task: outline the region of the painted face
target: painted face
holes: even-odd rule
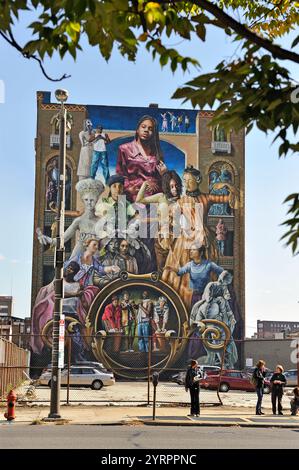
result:
[[[165,305],[165,301],[160,301],[159,304],[160,308],[163,309]]]
[[[116,249],[116,248],[114,240],[110,240],[110,241],[107,246],[107,251],[111,253],[115,253]]]
[[[143,300],[144,299],[147,299],[148,298],[148,294],[147,291],[144,291],[142,295]]]
[[[151,140],[151,139],[153,136],[153,124],[151,120],[147,119],[140,124],[137,130],[137,134],[140,140],[142,141],[146,141]]]
[[[177,197],[178,195],[179,187],[177,182],[173,179],[171,179],[169,184],[170,190],[170,192],[173,197]]]
[[[189,255],[191,260],[192,260],[198,257],[199,255],[198,248],[194,247],[191,247],[190,250]]]
[[[91,130],[92,128],[92,122],[90,120],[86,120],[85,123],[85,130]]]
[[[191,192],[197,190],[199,186],[199,184],[196,180],[195,176],[194,176],[190,173],[184,173],[183,178],[184,185],[187,191]]]
[[[72,266],[70,265],[66,267],[64,271],[64,276],[67,281],[69,281],[73,279],[74,272],[75,272]]]
[[[119,183],[115,183],[110,186],[111,197],[112,197],[114,201],[115,199],[117,202],[118,196],[123,194],[124,187],[122,183],[118,182]]]
[[[88,192],[90,193],[85,193],[82,199],[86,209],[90,209],[88,210],[94,209],[97,201],[96,200],[94,193]]]
[[[114,299],[112,302],[112,305],[115,307],[119,306],[118,305],[118,299]]]
[[[93,255],[97,252],[98,248],[98,242],[96,240],[92,240],[88,245],[87,247],[87,251],[91,254]]]
[[[127,301],[129,300],[129,294],[124,294],[123,297],[124,300]]]
[[[120,245],[119,248],[120,253],[124,255],[128,253],[129,245],[127,241],[123,240]]]

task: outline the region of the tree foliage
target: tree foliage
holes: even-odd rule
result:
[[[289,152],[298,152],[299,146],[296,136],[299,124],[299,105],[292,78],[287,66],[291,62],[299,64],[299,35],[286,50],[275,42],[282,37],[296,30],[299,24],[299,2],[292,0],[197,0],[190,1],[175,0],[41,0],[0,0],[0,35],[27,58],[37,60],[47,77],[42,61],[57,51],[62,59],[68,53],[75,59],[86,37],[90,45],[98,48],[101,55],[108,61],[115,47],[128,61],[135,61],[142,44],[162,66],[169,66],[174,73],[179,66],[184,71],[193,66],[195,74],[200,67],[200,57],[194,58],[182,55],[177,49],[168,46],[169,37],[187,41],[197,39],[205,43],[207,33],[214,28],[219,28],[236,43],[236,52],[230,60],[220,62],[211,73],[198,75],[174,93],[173,97],[203,108],[207,105],[216,109],[212,125],[218,124],[226,128],[239,129],[246,126],[248,133],[255,124],[263,132],[275,132],[275,139],[280,141],[279,156],[285,156]],[[298,194],[292,194],[286,201],[290,206],[289,211],[294,217],[283,223],[289,228],[284,237],[295,254],[299,235]],[[36,18],[28,27],[33,38],[21,46],[14,37],[14,28],[22,13],[31,9]]]

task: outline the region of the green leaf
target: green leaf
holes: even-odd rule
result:
[[[205,41],[206,37],[206,29],[204,25],[202,24],[198,24],[195,29],[198,37],[203,41]]]

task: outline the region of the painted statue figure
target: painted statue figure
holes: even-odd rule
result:
[[[219,254],[219,256],[224,256],[225,244],[227,237],[227,229],[223,221],[223,219],[219,219],[219,220],[216,226],[215,232],[216,236],[216,240]]]
[[[79,160],[78,164],[77,173],[79,180],[90,177],[90,172],[92,153],[93,150],[91,141],[93,137],[92,126],[92,121],[86,118],[83,122],[83,130],[79,134],[79,138],[81,145]]]
[[[231,283],[233,278],[231,274],[227,271],[223,271],[219,276],[217,281],[208,283],[205,289],[201,300],[199,301],[193,306],[190,317],[190,325],[197,324],[203,320],[214,319],[226,324],[230,328],[231,337],[226,346],[224,362],[225,369],[233,369],[238,359],[237,349],[234,341],[232,337],[236,322],[233,312],[229,303],[231,297],[228,287]],[[216,352],[206,349],[207,351],[206,363],[212,365],[217,365],[221,364],[221,360],[222,352]],[[209,339],[210,342],[218,343],[225,338],[225,333],[222,331],[222,338],[218,340]]]
[[[168,127],[167,112],[163,113],[161,113],[162,121],[162,132],[168,132]]]
[[[91,179],[90,178],[79,181],[76,185],[76,189],[79,193],[84,204],[84,213],[80,216],[74,219],[71,225],[67,229],[64,234],[64,241],[65,243],[74,237],[79,230],[79,236],[71,255],[71,259],[84,252],[84,241],[85,241],[91,238],[97,238],[96,235],[95,226],[98,221],[98,217],[96,217],[95,212],[96,203],[100,195],[104,190],[104,186],[100,181]],[[41,244],[46,245],[56,246],[56,240],[42,234],[41,230],[39,227],[36,231]]]

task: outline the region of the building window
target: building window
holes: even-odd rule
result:
[[[225,129],[218,125],[213,129],[212,134],[212,143],[211,147],[212,153],[225,153],[230,154],[231,150],[230,133],[225,130]]]

